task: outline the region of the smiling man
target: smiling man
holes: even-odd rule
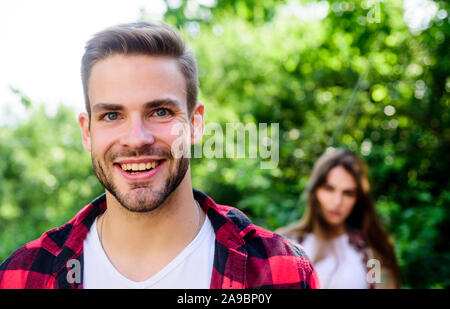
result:
[[[79,119],[84,147],[90,152],[95,173],[106,192],[86,206],[67,224],[46,232],[38,239],[17,250],[0,267],[0,288],[315,288],[319,286],[316,273],[302,248],[273,233],[252,224],[244,214],[235,208],[216,204],[210,197],[192,188],[189,158],[184,155],[187,147],[201,140],[204,126],[204,105],[197,101],[197,72],[195,58],[187,50],[178,33],[168,26],[141,22],[111,27],[97,34],[88,42],[82,62],[82,75],[87,113],[80,114]]]

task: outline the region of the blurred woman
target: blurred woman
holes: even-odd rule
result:
[[[323,288],[400,288],[400,273],[392,243],[383,229],[376,214],[374,203],[371,197],[367,166],[356,154],[344,149],[338,149],[319,158],[312,171],[310,182],[307,188],[307,205],[305,213],[301,220],[276,231],[302,245],[317,271]]]

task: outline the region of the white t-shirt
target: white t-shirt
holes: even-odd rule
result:
[[[328,243],[324,253],[324,258],[314,264],[316,270],[320,281],[323,288],[328,289],[368,289],[368,284],[366,274],[366,268],[358,252],[349,242],[348,234],[344,234]],[[312,234],[307,234],[301,244],[304,248],[306,253],[312,262],[315,260],[318,248],[318,242],[316,237]]]
[[[105,253],[100,242],[96,226],[97,218],[92,225],[83,244],[84,248],[84,260],[83,287],[86,289],[143,289],[209,289],[212,274],[215,242],[215,234],[212,226],[210,220],[206,217],[204,224],[193,241],[167,265],[157,273],[145,281],[139,282],[132,281],[121,274],[112,264]]]

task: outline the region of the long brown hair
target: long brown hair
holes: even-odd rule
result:
[[[323,154],[315,164],[312,171],[309,184],[306,189],[306,209],[302,218],[298,221],[284,228],[280,228],[277,232],[293,239],[301,240],[308,233],[312,233],[315,225],[325,230],[329,228],[326,223],[321,214],[319,202],[316,195],[317,189],[326,184],[327,176],[331,169],[338,166],[342,167],[353,176],[357,184],[357,199],[352,211],[346,220],[346,226],[349,231],[358,231],[373,251],[376,256],[380,258],[382,265],[390,270],[394,278],[397,287],[400,287],[400,273],[392,242],[384,230],[379,220],[375,210],[375,205],[372,198],[370,190],[370,184],[368,178],[368,167],[357,154],[345,149],[338,149]]]

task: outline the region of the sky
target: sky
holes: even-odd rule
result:
[[[10,89],[12,87],[20,90],[34,102],[44,102],[49,114],[55,113],[59,103],[71,106],[78,112],[83,110],[84,104],[80,73],[81,58],[84,51],[85,43],[97,32],[107,27],[120,23],[137,21],[140,16],[140,9],[145,8],[154,21],[161,20],[166,8],[165,3],[161,0],[130,0],[124,1],[110,0],[80,1],[32,0],[1,0],[0,6],[0,123],[9,121],[5,110],[19,117],[23,110],[18,95],[14,95]]]
[[[85,43],[97,32],[115,24],[137,21],[140,16],[140,9],[145,8],[147,15],[154,21],[162,20],[163,15],[167,8],[163,0],[77,0],[66,0],[62,1],[52,0],[0,0],[0,125],[21,117],[25,110],[18,95],[13,94],[9,87],[17,88],[33,102],[44,103],[47,111],[50,115],[55,113],[60,103],[73,107],[77,114],[84,110],[84,101],[80,75],[81,58],[84,50]],[[405,0],[405,20],[413,27],[420,29],[425,28],[430,17],[438,14],[436,5],[431,0]],[[190,0],[191,2],[212,4],[213,0]],[[181,0],[169,0],[169,5],[178,6]]]

